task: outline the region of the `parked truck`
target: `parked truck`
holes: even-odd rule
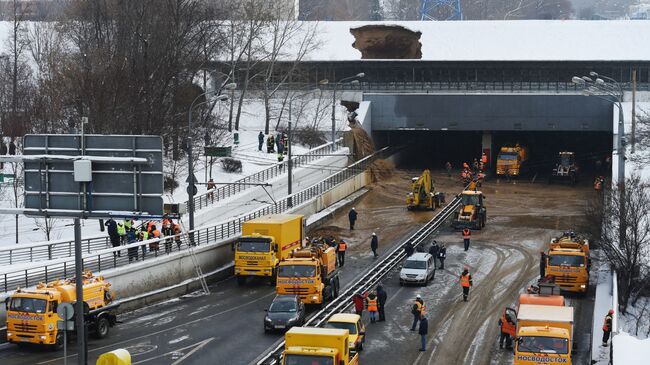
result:
[[[73,279],[53,281],[47,284],[43,283],[38,284],[35,289],[19,289],[6,300],[7,341],[16,344],[30,344],[48,346],[54,349],[59,349],[63,344],[63,332],[57,329],[57,321],[61,320],[57,314],[57,307],[62,303],[76,303],[76,284]],[[89,330],[94,333],[97,338],[103,338],[108,335],[110,327],[116,325],[116,316],[113,311],[118,307],[113,303],[113,296],[110,290],[110,283],[106,282],[102,276],[93,276],[91,272],[85,272],[83,279],[83,299],[88,312],[84,317],[89,326]]]
[[[468,228],[478,230],[482,229],[485,225],[487,217],[487,211],[484,202],[484,197],[481,191],[471,190],[466,190],[461,193],[461,206],[454,219],[452,222],[452,226],[457,229]]]
[[[234,246],[235,275],[239,285],[244,285],[248,277],[266,277],[273,284],[275,280],[278,266],[281,260],[288,258],[292,250],[301,248],[301,243],[304,237],[305,224],[303,215],[278,214],[265,216],[244,222],[242,226],[242,235]]]
[[[323,243],[313,242],[308,246],[290,253],[290,257],[280,261],[277,276],[276,290],[277,294],[293,294],[298,295],[304,304],[322,304],[338,295],[339,287],[339,271],[337,265],[335,249]]]
[[[306,364],[323,365],[358,365],[359,361],[359,355],[354,351],[349,349],[349,333],[347,329],[318,328],[310,327],[292,327],[285,335],[285,347],[282,364],[285,365],[302,365]]]
[[[505,146],[501,148],[497,157],[496,174],[500,176],[516,177],[520,175],[524,164],[528,158],[528,149],[517,144],[513,147]]]
[[[517,338],[515,346],[514,365],[560,364],[572,364],[574,312],[572,307],[551,305],[520,304],[517,316]]]
[[[406,201],[408,211],[409,210],[423,209],[434,210],[442,204],[442,194],[438,192],[435,192],[434,184],[428,169],[425,169],[420,177],[414,177],[412,180],[411,192],[407,194]]]
[[[573,232],[565,232],[562,236],[552,239],[550,243],[546,259],[546,267],[545,272],[547,276],[551,276],[555,279],[555,283],[563,290],[577,293],[584,294],[588,291],[590,262],[589,253],[589,243],[587,239],[580,237]]]

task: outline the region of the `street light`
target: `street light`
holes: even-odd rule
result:
[[[287,203],[288,207],[292,207],[292,196],[291,198],[292,190],[292,146],[292,107],[293,101],[299,97],[307,95],[313,92],[320,91],[320,89],[316,88],[300,94],[296,94],[291,97],[289,101],[289,109],[288,132],[288,147],[287,145],[288,159],[287,165],[288,171],[288,196]]]
[[[338,86],[346,81],[365,77],[365,72],[361,72],[356,75],[344,78],[340,80],[334,84],[333,93],[332,111],[331,118],[332,122],[331,139],[333,144],[335,143],[336,123],[336,92]],[[359,80],[354,80],[349,83],[354,85],[359,84]],[[330,83],[328,80],[322,80],[320,83],[322,85]]]
[[[229,83],[227,84],[223,84],[222,87],[216,90],[205,92],[197,96],[190,105],[188,112],[188,129],[187,142],[188,164],[188,188],[187,186],[188,199],[189,227],[190,231],[194,231],[194,191],[195,187],[194,182],[192,142],[192,116],[194,107],[208,102],[208,99],[195,105],[196,102],[202,97],[212,94],[216,94],[217,96],[216,100],[219,101],[228,100],[228,96],[220,94],[224,89],[229,90],[235,89],[237,85],[234,83]],[[193,235],[190,235],[190,241],[193,242]]]

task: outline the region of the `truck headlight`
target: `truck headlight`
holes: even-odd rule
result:
[[[40,336],[39,336],[41,340],[46,340],[46,336],[42,335]]]
[[[582,289],[585,289],[586,287],[586,285],[582,284],[584,285],[580,285],[581,290]]]
[[[7,332],[7,337],[9,337],[13,336],[13,333],[9,332]]]
[[[317,300],[318,298],[318,296],[312,296],[313,301],[314,300]]]

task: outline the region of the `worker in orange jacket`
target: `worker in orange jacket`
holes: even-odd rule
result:
[[[368,295],[367,300],[367,308],[370,315],[370,319],[371,323],[375,323],[377,319],[378,305],[378,300],[376,295],[375,292],[372,292]]]
[[[462,231],[462,235],[464,242],[464,251],[468,251],[468,250],[470,246],[470,242],[471,232],[469,228],[464,228]]]
[[[463,271],[460,276],[460,283],[462,288],[463,294],[463,301],[467,301],[469,293],[470,288],[473,284],[471,274],[470,275],[468,266],[465,266]]]
[[[339,266],[340,267],[344,266],[345,257],[345,253],[347,249],[347,243],[342,239],[341,239],[338,244],[337,251]]]

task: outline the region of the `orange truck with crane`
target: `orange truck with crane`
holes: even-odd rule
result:
[[[547,276],[551,276],[555,279],[555,283],[559,285],[562,290],[573,292],[581,294],[586,294],[589,286],[590,253],[588,240],[578,236],[573,232],[565,232],[562,236],[552,239],[549,245],[549,249],[545,260],[546,264],[545,272]]]
[[[7,341],[18,345],[29,344],[48,346],[55,350],[63,346],[63,332],[57,329],[57,323],[60,319],[57,313],[57,306],[63,303],[76,303],[76,284],[74,280],[57,280],[47,284],[43,283],[38,284],[35,289],[19,289],[6,300],[7,322]],[[97,338],[107,337],[110,327],[116,325],[116,316],[113,311],[118,306],[113,304],[113,297],[110,290],[110,283],[106,282],[102,276],[93,276],[91,272],[85,272],[83,279],[83,298],[88,311],[84,318]]]
[[[339,287],[339,271],[337,265],[335,248],[320,242],[312,242],[307,247],[292,251],[289,257],[281,260],[277,271],[276,290],[277,294],[291,294],[298,295],[304,304],[322,304],[338,295]]]

